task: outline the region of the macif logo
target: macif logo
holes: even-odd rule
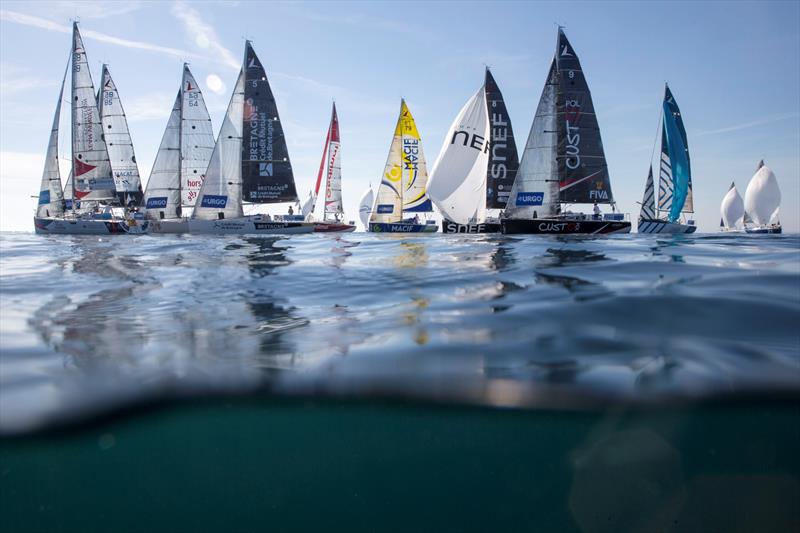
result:
[[[269,177],[273,176],[273,164],[269,163],[259,162],[259,176],[265,177]]]

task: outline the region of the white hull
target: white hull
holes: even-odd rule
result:
[[[182,218],[178,219],[170,219],[150,220],[150,233],[163,233],[176,234],[189,233],[190,231],[188,218]]]
[[[148,232],[149,221],[137,221],[132,225],[128,225],[127,221],[119,219],[94,219],[33,217],[36,234],[58,234],[91,235],[134,234],[143,234]]]
[[[687,224],[675,223],[658,220],[640,220],[637,229],[638,233],[655,234],[686,234],[693,233],[697,230],[696,226]]]
[[[233,234],[237,235],[262,234],[270,235],[277,234],[296,234],[313,232],[315,224],[310,222],[298,222],[268,221],[259,215],[236,218],[215,220],[189,219],[189,233],[196,234],[211,234],[224,235]]]

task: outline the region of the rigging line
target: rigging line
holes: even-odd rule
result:
[[[659,119],[657,123],[656,133],[655,134],[653,146],[651,153],[651,157],[650,161],[652,166],[656,146],[658,138],[659,132],[659,128],[661,125],[663,117],[663,104],[660,108]]]

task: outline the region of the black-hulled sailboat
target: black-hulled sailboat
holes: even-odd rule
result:
[[[599,128],[590,92],[579,61],[562,28],[559,28],[556,50],[506,208],[501,219],[502,233],[565,234],[583,234],[628,233],[632,227],[622,213],[599,214],[599,206],[592,215],[567,211],[568,204],[609,204],[615,206]]]
[[[491,233],[500,231],[499,210],[505,208],[519,165],[517,149],[510,120],[504,100],[491,71],[487,67],[483,86],[465,105],[451,126],[432,172],[429,187],[429,195],[442,213],[442,232],[447,233]]]
[[[266,72],[248,40],[245,47],[244,63],[238,78],[189,223],[189,233],[220,234],[279,234],[312,232],[315,224],[303,221],[302,215],[272,217],[267,214],[244,215],[244,204],[258,205],[280,203],[296,203],[298,199],[287,147],[275,100],[267,79]]]
[[[665,94],[662,106],[661,148],[659,162],[658,208],[656,207],[652,165],[649,170],[637,228],[639,233],[655,233],[686,234],[693,233],[697,230],[693,220],[680,221],[684,213],[693,213],[693,199],[691,171],[687,137],[680,110],[668,86],[665,86]]]

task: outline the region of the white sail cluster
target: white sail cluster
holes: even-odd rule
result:
[[[769,224],[776,218],[780,204],[781,198],[781,193],[774,173],[762,161],[759,165],[759,168],[751,179],[745,192],[744,203],[744,208],[750,220],[759,225],[765,225]]]

